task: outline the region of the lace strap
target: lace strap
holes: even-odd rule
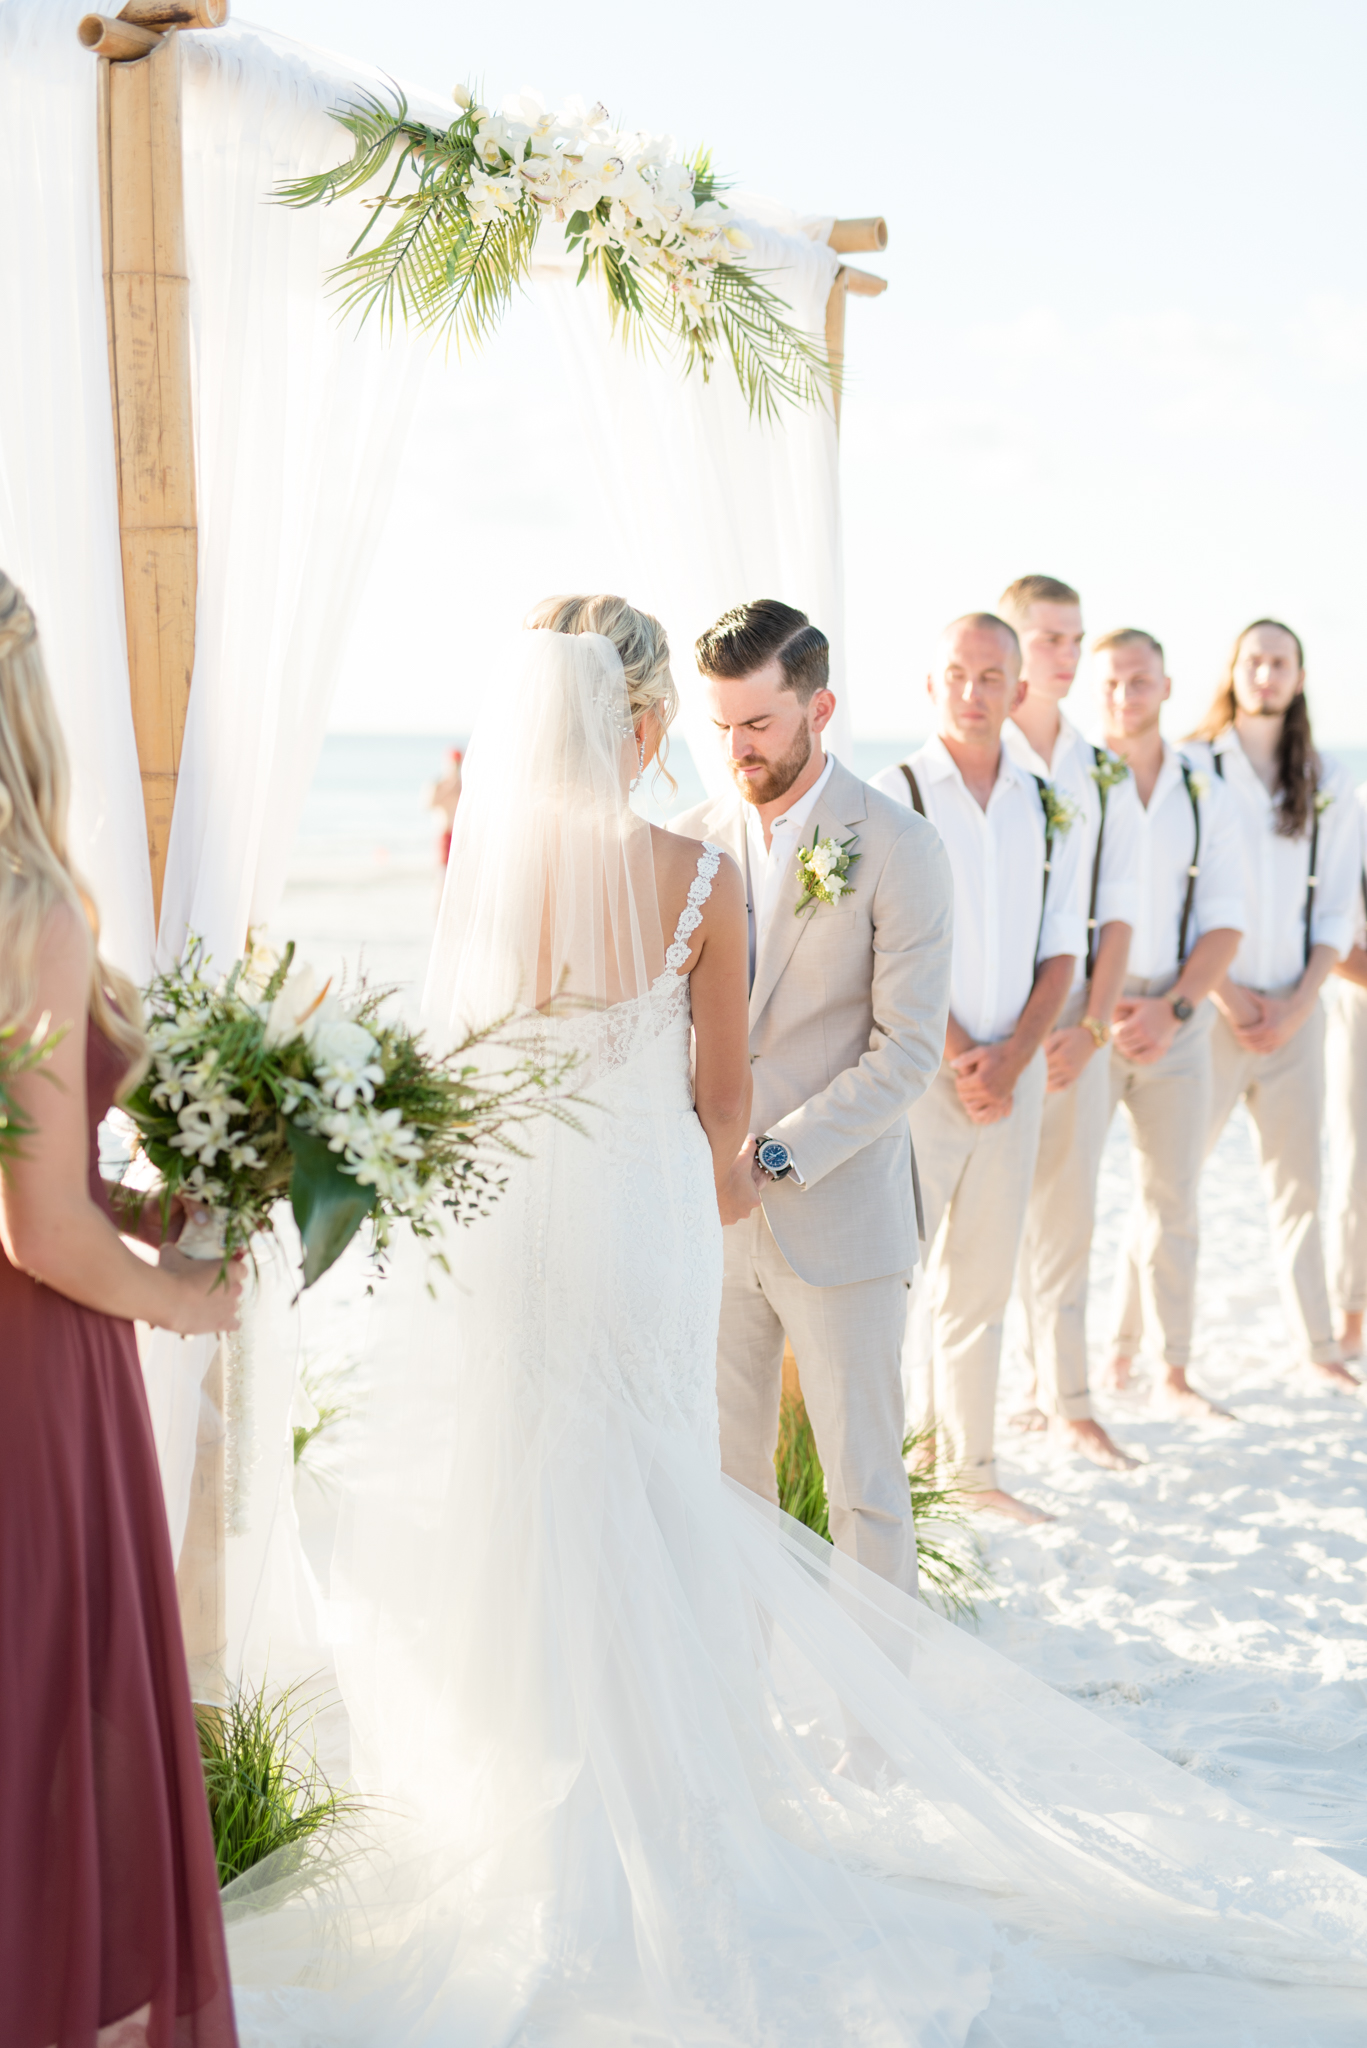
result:
[[[704,842],[694,879],[690,885],[687,900],[678,920],[673,940],[665,955],[666,965],[675,975],[679,974],[691,950],[691,935],[702,922],[702,906],[710,896],[712,883],[720,865],[721,849],[708,842]]]

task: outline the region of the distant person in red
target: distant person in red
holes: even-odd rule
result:
[[[440,862],[443,873],[449,861],[454,821],[461,794],[463,752],[458,748],[451,748],[448,755],[447,766],[441,778],[430,786],[427,795],[428,808],[441,814],[444,824],[439,837]]]

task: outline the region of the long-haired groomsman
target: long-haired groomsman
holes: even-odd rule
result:
[[[1351,949],[1360,846],[1352,781],[1341,765],[1316,753],[1305,695],[1305,658],[1299,637],[1283,623],[1263,618],[1243,630],[1235,644],[1228,671],[1196,736],[1207,743],[1207,760],[1234,800],[1246,866],[1246,928],[1230,974],[1212,994],[1218,1013],[1212,1034],[1212,1110],[1207,1147],[1213,1146],[1238,1100],[1244,1100],[1254,1124],[1285,1305],[1295,1345],[1323,1376],[1352,1388],[1333,1327],[1319,1219],[1325,1080],[1323,986],[1334,964]]]
[[[1327,992],[1327,1089],[1330,1112],[1328,1121],[1332,1194],[1330,1204],[1330,1286],[1341,1320],[1341,1341],[1346,1357],[1362,1355],[1364,1313],[1367,1309],[1367,782],[1357,788],[1354,809],[1358,832],[1359,884],[1353,945],[1347,957],[1338,963]]]
[[[1067,828],[1050,785],[1015,764],[1001,745],[1002,728],[1023,697],[1018,636],[1006,622],[991,614],[973,614],[953,622],[941,637],[928,683],[938,733],[906,761],[874,778],[874,786],[925,815],[936,828],[947,850],[955,890],[949,1014],[943,1068],[909,1114],[924,1204],[933,1357],[916,1365],[912,1421],[935,1432],[942,1452],[980,1505],[1028,1522],[1049,1519],[998,1487],[994,1451],[995,1407],[1004,1320],[1035,1164],[1046,1075],[1044,1044],[1066,997],[1084,941],[1079,882],[1081,835]]]
[[[1036,1403],[1016,1420],[1024,1428],[1048,1428],[1068,1447],[1104,1466],[1122,1470],[1134,1466],[1093,1416],[1088,1381],[1086,1310],[1097,1183],[1109,1111],[1109,1047],[1114,1007],[1122,989],[1136,905],[1138,811],[1125,767],[1085,739],[1062,708],[1076,676],[1084,638],[1079,593],[1056,578],[1027,574],[1003,592],[999,609],[1016,630],[1022,646],[1024,698],[1003,732],[1003,742],[1016,764],[1051,782],[1076,810],[1087,921],[1086,951],[1077,961],[1065,1007],[1045,1043],[1047,1078],[1038,1154],[1016,1275]]]
[[[1124,1387],[1146,1326],[1161,1346],[1167,1401],[1208,1414],[1211,1404],[1188,1384],[1198,1253],[1198,1188],[1211,1112],[1211,994],[1235,959],[1244,925],[1242,856],[1232,798],[1219,780],[1197,771],[1161,736],[1161,711],[1171,692],[1162,645],[1146,631],[1130,628],[1102,634],[1093,648],[1105,743],[1130,766],[1139,824],[1138,899],[1124,995],[1116,1007],[1107,1115],[1122,1104],[1133,1146],[1134,1195],[1114,1303],[1112,1374]]]

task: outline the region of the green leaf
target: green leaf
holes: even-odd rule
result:
[[[290,1200],[303,1245],[303,1287],[312,1286],[336,1261],[377,1204],[376,1188],[360,1186],[354,1177],[343,1172],[341,1155],[331,1152],[325,1141],[291,1123],[286,1130],[294,1164],[290,1185]]]

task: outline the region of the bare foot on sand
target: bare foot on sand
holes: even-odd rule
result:
[[[974,1511],[988,1511],[998,1513],[1017,1522],[1029,1525],[1049,1523],[1058,1519],[1053,1515],[1031,1507],[1022,1501],[999,1489],[983,1489],[964,1494],[963,1505]]]
[[[1132,1357],[1117,1350],[1113,1352],[1102,1372],[1101,1384],[1113,1391],[1124,1392],[1130,1387],[1133,1362]]]
[[[1061,1447],[1080,1455],[1106,1469],[1125,1471],[1136,1469],[1140,1461],[1121,1449],[1098,1422],[1089,1418],[1071,1419],[1055,1417],[1049,1424],[1050,1434]]]
[[[1345,1312],[1340,1341],[1346,1360],[1360,1358],[1363,1354],[1363,1330],[1364,1316],[1363,1312]]]
[[[1361,1383],[1345,1365],[1335,1362],[1328,1363],[1315,1363],[1313,1369],[1339,1391],[1356,1393]]]
[[[1197,1419],[1236,1419],[1233,1412],[1212,1401],[1189,1383],[1184,1367],[1166,1366],[1164,1380],[1155,1392],[1155,1406],[1162,1410],[1178,1413]]]
[[[1033,1433],[1044,1431],[1048,1426],[1048,1419],[1038,1407],[1033,1404],[1010,1417],[1010,1427],[1022,1432]]]

